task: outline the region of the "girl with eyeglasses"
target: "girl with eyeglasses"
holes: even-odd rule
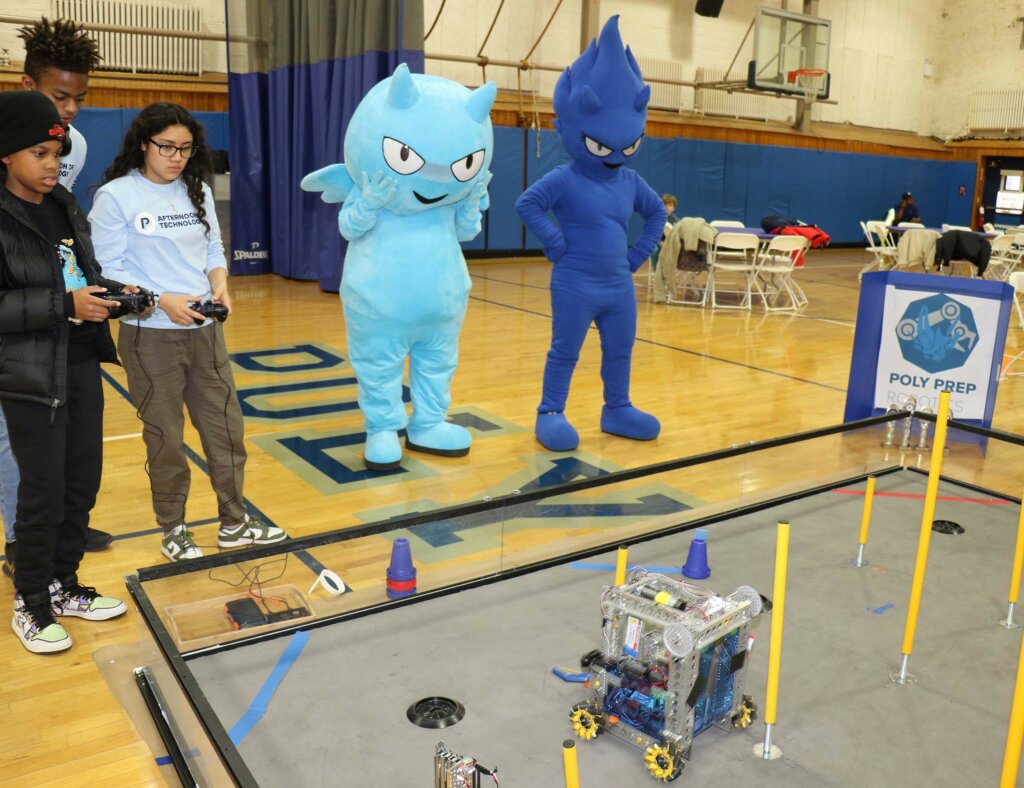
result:
[[[224,251],[211,192],[205,182],[212,170],[203,127],[180,105],[159,102],[146,107],[131,124],[116,159],[106,171],[89,216],[97,258],[109,277],[125,276],[156,294],[156,309],[149,317],[122,320],[117,343],[127,376],[131,398],[143,422],[154,513],[163,533],[161,553],[172,562],[203,556],[186,524],[185,509],[191,476],[183,445],[184,408],[199,432],[217,500],[220,523],[217,546],[221,548],[277,543],[287,537],[284,531],[249,516],[244,508],[243,477],[246,458],[242,417],[220,321],[207,319],[189,305],[209,299],[231,310]]]

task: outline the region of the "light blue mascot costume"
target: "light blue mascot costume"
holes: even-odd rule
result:
[[[553,319],[551,348],[548,353],[535,431],[539,441],[550,451],[568,451],[578,447],[579,436],[564,414],[573,371],[590,325],[595,322],[600,334],[602,354],[601,374],[605,401],[600,422],[603,432],[639,440],[652,440],[660,434],[658,419],[632,406],[629,395],[631,356],[636,332],[637,306],[632,276],[655,249],[663,231],[667,213],[657,193],[632,169],[625,167],[642,142],[650,91],[630,50],[623,47],[618,30],[618,17],[610,17],[598,38],[559,78],[554,92],[555,126],[572,161],[551,171],[521,195],[515,206],[522,220],[542,242],[545,254],[553,263],[550,286]],[[642,235],[631,248],[627,241],[627,222],[635,211],[645,219]],[[547,219],[546,212],[553,211],[558,225]]]
[[[306,191],[320,191],[325,202],[344,202],[339,215],[339,230],[348,243],[341,284],[350,359],[358,379],[358,397],[367,435],[363,461],[372,471],[396,468],[403,457],[398,432],[407,427],[406,448],[446,456],[465,456],[472,440],[466,429],[445,421],[450,402],[450,385],[457,365],[458,341],[471,285],[459,242],[472,239],[481,231],[481,211],[487,209],[493,136],[489,113],[497,92],[492,82],[472,91],[450,80],[412,73],[401,63],[392,76],[375,85],[356,108],[344,138],[344,162],[308,174],[300,184]],[[409,381],[414,411],[408,419],[402,397],[404,358],[409,357]]]

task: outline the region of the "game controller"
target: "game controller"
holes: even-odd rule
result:
[[[217,320],[222,323],[227,319],[229,312],[226,306],[212,301],[198,302],[199,301],[188,304],[188,308],[204,316],[204,320],[195,319],[195,324],[200,325],[208,318]]]
[[[118,306],[110,308],[110,319],[116,319],[127,315],[140,314],[153,305],[153,294],[143,288],[139,288],[140,292],[132,293],[98,294],[99,297],[106,301],[115,302]]]

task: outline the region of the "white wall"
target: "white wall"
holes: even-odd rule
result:
[[[935,77],[928,81],[925,95],[930,109],[929,124],[934,134],[943,138],[955,137],[966,132],[971,90],[1024,89],[1024,51],[1021,47],[1023,29],[1017,19],[1024,16],[1024,3],[1019,0],[986,0],[982,3],[972,0],[947,0],[936,22],[935,53]]]
[[[0,14],[36,19],[45,16],[51,16],[51,0],[0,0]],[[172,4],[179,2],[188,5],[197,5],[202,7],[205,33],[223,33],[225,28],[224,0],[169,0]],[[226,72],[226,45],[220,42],[203,42],[203,66],[206,71]],[[7,48],[12,61],[22,61],[24,57],[24,44],[17,36],[17,26],[3,22],[0,26],[0,50]],[[164,0],[147,0],[151,2],[164,2]]]
[[[929,133],[931,120],[924,87],[924,61],[936,58],[935,36],[943,5],[983,6],[980,0],[820,0],[819,15],[833,21],[830,66],[833,72],[832,95],[839,105],[817,105],[814,116],[823,120]],[[601,0],[601,21],[619,13],[622,38],[639,55],[684,63],[684,78],[693,79],[698,66],[728,68],[761,0],[726,0],[719,18],[698,17],[693,11],[693,0]],[[425,47],[429,51],[475,55],[499,0],[449,0],[436,29]],[[488,56],[518,60],[523,57],[553,8],[556,0],[523,0],[505,5],[485,52]],[[533,60],[565,66],[575,58],[579,50],[580,5],[578,0],[565,1]],[[478,83],[482,77],[478,66],[427,61],[427,71],[468,83]],[[752,33],[736,60],[732,76],[743,80],[753,49]],[[487,73],[500,87],[515,88],[515,71],[490,68]],[[545,74],[528,80],[550,97],[557,74]],[[793,114],[793,100],[772,101],[773,116],[782,119]],[[425,0],[425,24],[430,26],[441,0]],[[685,106],[692,106],[692,91],[685,91]],[[782,0],[772,0],[766,4],[782,7]],[[789,5],[795,11],[801,4],[794,2]]]
[[[1022,27],[1015,20],[1024,15],[1024,0],[819,0],[819,15],[832,20],[832,95],[838,105],[815,105],[815,119],[910,131],[947,138],[965,132],[971,90],[1017,88],[1024,82],[1024,52],[1021,48]],[[697,66],[728,67],[761,0],[726,0],[720,18],[710,19],[693,14],[694,0],[600,0],[601,22],[618,13],[623,39],[638,55],[681,62],[686,79],[694,78]],[[476,56],[500,0],[448,0],[440,21],[425,46],[426,51]],[[518,61],[525,56],[552,12],[558,0],[507,0],[484,53],[491,57]],[[579,54],[580,0],[564,0],[550,28],[532,56],[533,61],[565,66]],[[479,66],[427,60],[426,71],[473,85],[483,81]],[[50,13],[50,0],[0,0],[0,13],[36,18]],[[206,31],[221,34],[225,26],[223,0],[190,0],[203,8]],[[521,73],[523,87],[550,97],[558,74],[534,71]],[[220,42],[203,43],[203,67],[209,71],[226,71],[226,46]],[[13,60],[23,59],[23,48],[14,25],[0,23],[0,49],[7,48]],[[503,88],[517,88],[517,70],[491,66],[486,74]],[[752,35],[741,51],[731,75],[743,79],[752,53]],[[773,118],[786,119],[794,112],[793,100],[771,101]],[[425,30],[433,20],[442,0],[424,0]],[[684,90],[684,107],[693,107],[693,92]],[[924,76],[925,61],[932,63],[933,76]],[[786,0],[762,0],[779,8]],[[789,0],[793,11],[803,4]]]

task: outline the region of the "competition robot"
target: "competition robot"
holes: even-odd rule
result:
[[[344,139],[344,164],[332,165],[305,176],[301,184],[306,191],[320,191],[325,202],[344,202],[338,219],[341,234],[348,242],[341,285],[349,354],[358,380],[358,397],[367,435],[363,461],[372,471],[397,468],[403,455],[398,432],[407,427],[406,448],[446,456],[465,456],[472,440],[465,428],[445,421],[450,401],[450,385],[457,363],[459,338],[471,284],[459,242],[472,239],[481,231],[481,210],[487,210],[493,135],[489,114],[497,89],[491,81],[473,91],[450,80],[412,73],[401,63],[392,75],[372,88],[355,110]],[[401,396],[404,358],[409,357],[409,381],[414,411],[409,419]]]
[[[631,354],[635,336],[637,309],[632,277],[657,246],[667,216],[659,195],[633,170],[624,166],[637,151],[643,138],[650,87],[644,85],[640,68],[629,48],[623,48],[616,15],[605,23],[599,38],[561,74],[554,91],[555,127],[572,162],[555,168],[521,195],[515,206],[522,220],[541,241],[553,268],[550,283],[553,325],[535,431],[539,442],[552,452],[576,449],[580,438],[564,413],[572,375],[589,326],[595,322],[600,333],[605,404],[599,421],[604,432],[638,440],[656,439],[661,428],[657,418],[634,407],[629,398]],[[627,244],[627,221],[635,211],[644,218],[643,234],[631,248]],[[559,223],[548,220],[546,212],[552,211]]]

